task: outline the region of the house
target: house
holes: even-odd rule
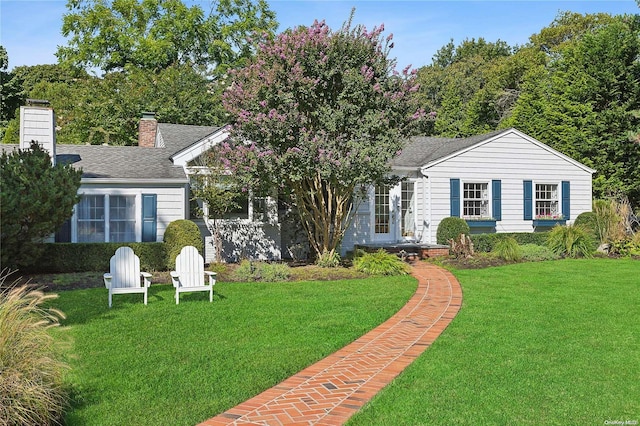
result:
[[[206,261],[215,259],[214,245],[205,220],[192,217],[190,201],[190,176],[198,170],[198,158],[203,152],[229,137],[226,127],[198,126],[157,123],[153,113],[144,113],[139,125],[139,146],[79,145],[56,144],[54,111],[46,101],[29,100],[28,105],[20,108],[20,145],[2,145],[2,150],[27,149],[34,139],[50,152],[54,164],[58,162],[72,164],[83,171],[79,192],[82,196],[80,203],[75,206],[73,216],[52,239],[58,242],[144,242],[163,241],[164,231],[170,222],[180,219],[192,219],[200,226],[205,243]],[[246,202],[240,210],[232,213],[225,222],[227,235],[223,249],[227,260],[237,260],[243,257],[262,259],[280,259],[280,227],[277,217],[277,204],[267,197]]]
[[[392,173],[402,178],[397,185],[365,188],[366,197],[357,207],[341,248],[342,255],[359,245],[391,245],[400,243],[427,246],[436,244],[437,226],[444,217],[457,216],[466,219],[474,232],[535,232],[547,229],[557,223],[570,223],[579,213],[591,210],[593,170],[515,129],[507,129],[463,139],[414,137],[392,162]],[[27,148],[34,139],[51,152],[53,162],[70,163],[83,169],[80,192],[82,198],[70,220],[54,237],[57,242],[100,242],[163,241],[165,227],[176,219],[192,219],[199,225],[205,242],[205,259],[209,262],[216,258],[209,219],[193,218],[190,197],[191,176],[200,170],[198,158],[205,152],[229,137],[227,127],[196,126],[158,123],[152,114],[145,113],[140,121],[138,146],[55,145],[55,114],[47,104],[32,103],[21,108],[20,148]],[[276,197],[256,197],[248,194],[240,208],[230,214],[221,222],[224,260],[235,261],[244,258],[275,260],[285,257],[304,257],[304,234],[296,224],[296,218],[279,206]],[[18,146],[4,145],[3,150],[14,149]]]
[[[571,223],[579,213],[591,211],[592,199],[592,175],[595,171],[521,132],[513,128],[470,137],[450,139],[429,137],[413,137],[391,165],[393,172],[403,178],[398,185],[369,188],[366,199],[357,208],[353,221],[343,241],[342,252],[350,251],[357,245],[413,244],[424,245],[435,244],[438,225],[444,218],[452,216],[465,218],[473,233],[538,232],[548,230],[556,224]]]

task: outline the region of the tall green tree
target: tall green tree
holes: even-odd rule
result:
[[[394,72],[395,61],[388,58],[391,37],[382,37],[383,26],[368,32],[362,25],[352,29],[349,22],[337,31],[331,31],[324,22],[316,22],[310,27],[300,27],[282,34],[273,41],[263,45],[248,66],[231,74],[233,83],[224,95],[225,106],[232,117],[234,143],[227,147],[227,165],[245,178],[249,186],[259,182],[290,188],[311,244],[317,255],[333,257],[349,223],[354,191],[359,186],[382,182],[389,170],[388,161],[395,156],[412,129],[412,124],[422,116],[411,95],[417,88],[414,74],[405,69],[403,73]]]
[[[77,193],[80,183],[82,172],[74,169],[71,165],[57,164],[53,166],[49,153],[33,142],[30,149],[11,152],[3,151],[0,157],[0,219],[0,261],[3,268],[28,266],[37,261],[41,251],[41,242],[59,229],[62,224],[73,215],[73,207],[79,200]]]
[[[67,5],[69,12],[63,18],[62,35],[70,38],[67,46],[61,46],[57,53],[60,62],[86,68],[98,68],[106,72],[115,71],[124,71],[131,67],[155,72],[173,65],[188,64],[204,67],[227,67],[250,55],[256,42],[265,34],[273,33],[277,26],[275,15],[269,8],[265,0],[222,0],[210,2],[211,13],[207,15],[199,4],[188,6],[180,0],[68,0]]]
[[[617,192],[627,195],[634,205],[640,205],[640,146],[635,137],[640,131],[640,63],[636,60],[640,55],[640,16],[619,16],[590,31],[585,31],[572,42],[564,41],[556,46],[546,67],[528,74],[527,90],[519,99],[512,116],[506,124],[513,125],[597,170],[594,181],[594,194],[598,197]]]

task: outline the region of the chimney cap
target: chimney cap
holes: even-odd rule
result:
[[[156,113],[154,112],[143,111],[142,114],[142,119],[155,119],[155,117]]]
[[[48,100],[36,99],[26,99],[26,101],[27,105],[32,106],[50,106],[50,102]]]

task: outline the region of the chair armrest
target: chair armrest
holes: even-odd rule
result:
[[[178,287],[179,285],[179,276],[180,276],[177,271],[171,271],[170,274],[172,281],[172,283],[174,287]]]
[[[149,287],[151,283],[152,274],[150,273],[145,272],[141,272],[141,276],[143,277],[145,287]]]
[[[212,271],[204,271],[205,275],[207,275],[209,278],[209,284],[213,286],[214,285],[215,285],[217,273]]]
[[[110,288],[112,276],[110,273],[105,273],[103,276],[104,283],[106,288]]]

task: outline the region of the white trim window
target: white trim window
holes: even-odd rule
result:
[[[75,219],[76,223],[76,236],[75,241],[92,243],[97,242],[136,242],[138,209],[136,207],[137,196],[132,194],[119,195],[107,194],[84,194],[76,207]]]
[[[535,188],[535,218],[555,218],[559,216],[559,197],[558,184],[547,184],[549,183],[540,184],[536,183]]]
[[[109,242],[131,242],[136,240],[135,235],[136,218],[135,213],[135,201],[136,197],[132,195],[111,195],[109,198]]]
[[[83,195],[77,206],[77,242],[105,242],[105,199],[104,195]]]
[[[487,182],[463,182],[463,217],[470,219],[490,218],[489,205],[489,186]]]

